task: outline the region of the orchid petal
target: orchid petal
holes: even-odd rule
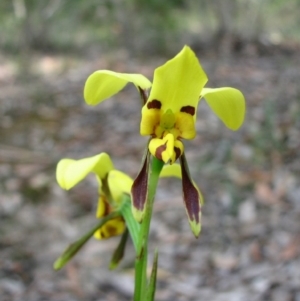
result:
[[[60,160],[57,166],[56,174],[57,182],[63,189],[68,190],[73,187],[77,184],[82,180],[91,172],[95,173],[100,179],[104,179],[106,175],[107,175],[109,171],[113,170],[114,166],[108,154],[102,153],[95,156],[78,160],[68,159],[69,158]]]
[[[133,215],[136,220],[136,221],[141,222],[143,218],[145,211],[145,205],[147,200],[148,194],[148,181],[149,171],[150,155],[148,147],[147,148],[144,155],[142,166],[140,170],[138,175],[134,181],[131,189],[132,205],[132,211]]]
[[[162,170],[160,174],[161,179],[162,178],[167,177],[175,177],[181,179],[182,179],[182,174],[181,167],[180,165],[175,163],[176,164],[170,165],[165,165]],[[193,184],[194,186],[197,190],[200,196],[200,201],[202,206],[204,204],[204,200],[200,190],[196,183],[193,180]]]
[[[242,124],[244,120],[245,112],[245,100],[243,94],[238,90],[233,88],[227,87],[213,89],[211,88],[204,88],[201,93],[201,97],[204,97],[209,106],[213,111],[224,123],[229,129],[233,130],[237,130]]]
[[[196,135],[195,124],[194,118],[190,115],[190,114],[181,112],[177,114],[176,123],[176,127],[179,131],[179,134],[180,138],[187,139],[187,140],[194,139]]]
[[[108,181],[109,189],[111,193],[113,199],[116,203],[120,205],[123,193],[124,194],[125,193],[130,195],[133,182],[133,181],[129,176],[122,172],[117,170],[113,170],[109,172],[108,177]]]
[[[158,159],[163,161],[167,163],[175,156],[174,153],[174,137],[173,135],[169,133],[163,139],[155,138],[151,139],[151,140],[149,144],[149,149],[152,155]]]
[[[110,209],[109,203],[107,201],[105,196],[103,195],[98,198],[98,202],[97,206],[96,215],[97,218],[101,218],[109,214],[111,210]]]
[[[128,82],[133,83],[137,88],[146,89],[151,88],[151,82],[144,76],[140,74],[136,74],[120,73],[107,70],[98,70],[89,76],[85,84],[84,91],[84,99],[88,105],[96,105],[106,99],[112,96],[117,93],[125,87]]]
[[[140,126],[140,133],[142,136],[146,136],[151,135],[155,132],[156,127],[160,124],[161,112],[159,109],[151,109],[153,110],[148,110],[144,112],[143,119],[143,121]]]
[[[156,69],[154,73],[154,77],[153,84],[147,104],[143,107],[142,114],[149,109],[146,105],[154,100],[160,101],[162,105],[161,109],[164,111],[171,109],[173,113],[180,112],[181,108],[189,105],[195,109],[197,107],[200,93],[207,81],[207,77],[199,62],[199,61],[194,52],[186,45],[175,57]]]
[[[190,175],[188,165],[184,154],[180,157],[180,161],[182,173],[182,182],[183,194],[186,211],[191,229],[196,238],[198,237],[201,230],[201,206],[203,202],[202,196],[200,192],[193,182]]]
[[[125,230],[126,226],[125,225],[124,219],[121,217],[117,217],[115,218],[114,218],[105,223],[101,228],[94,233],[94,237],[97,239],[104,239],[108,238],[122,234]]]

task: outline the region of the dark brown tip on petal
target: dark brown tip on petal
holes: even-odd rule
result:
[[[181,155],[181,149],[177,147],[174,147],[175,157],[175,162]]]
[[[185,106],[181,108],[180,111],[180,112],[184,112],[190,114],[192,116],[194,116],[195,112],[195,107],[191,106]]]
[[[167,148],[166,143],[165,144],[158,147],[155,152],[155,157],[160,160],[163,161],[162,156],[162,154],[166,149]]]
[[[190,176],[188,167],[186,159],[184,154],[184,152],[180,158],[180,161],[182,173],[182,182],[184,201],[188,216],[190,221],[195,221],[197,225],[198,224],[200,223],[199,212],[201,211],[200,202],[200,198],[198,190],[194,186]]]
[[[162,106],[160,101],[155,99],[147,103],[147,108],[150,109],[160,109],[161,107]]]
[[[138,175],[134,181],[131,190],[133,206],[136,210],[141,211],[143,211],[145,203],[147,198],[148,186],[148,176],[149,172],[147,171],[149,170],[150,154],[148,148],[147,149],[147,153],[144,158],[144,163],[143,161],[142,167]]]
[[[145,105],[147,101],[148,96],[147,95],[147,90],[141,89],[143,88],[138,87],[142,101],[143,101],[143,105]]]

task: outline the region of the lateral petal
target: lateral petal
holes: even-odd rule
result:
[[[107,174],[110,171],[114,168],[113,164],[108,154],[102,153],[95,156],[78,160],[74,160],[68,158],[60,160],[57,166],[56,173],[56,178],[58,183],[63,189],[68,190],[73,187],[86,177],[90,172],[94,172],[102,180]]]
[[[187,139],[187,140],[194,139],[196,135],[195,124],[194,118],[190,114],[182,112],[181,112],[177,114],[176,119],[176,128],[178,129],[180,138]]]
[[[150,155],[148,147],[147,147],[143,160],[142,166],[140,171],[133,183],[131,190],[132,204],[132,211],[133,215],[136,220],[136,221],[141,222],[143,218],[145,211],[145,204],[147,199],[148,193],[148,181],[149,171]]]
[[[127,83],[132,83],[138,88],[143,90],[151,88],[151,82],[144,76],[140,74],[136,74],[120,73],[107,70],[98,70],[89,76],[85,84],[84,91],[84,99],[88,105],[96,105],[106,99],[117,93],[124,88]]]
[[[116,203],[116,204],[120,205],[123,193],[124,194],[125,193],[130,195],[133,182],[133,181],[129,176],[122,172],[117,170],[111,170],[108,175],[108,185],[113,199]]]
[[[175,163],[176,164],[168,165],[164,165],[164,166],[160,174],[161,179],[162,178],[167,177],[175,177],[181,179],[182,179],[182,174],[181,167],[179,164]],[[193,184],[194,186],[197,190],[200,196],[200,202],[202,206],[204,204],[204,200],[200,190],[196,183],[193,180]]]
[[[201,205],[204,201],[200,192],[194,184],[190,176],[189,170],[185,156],[185,153],[180,157],[180,161],[182,173],[182,183],[184,202],[190,226],[191,229],[196,238],[199,236],[201,229]]]
[[[238,90],[233,88],[227,87],[213,89],[211,88],[204,88],[201,93],[201,97],[204,97],[209,106],[213,111],[223,122],[229,129],[233,130],[237,130],[242,124],[244,120],[246,107],[245,104],[245,100],[243,94]]]

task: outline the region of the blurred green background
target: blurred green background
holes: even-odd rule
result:
[[[8,54],[17,54],[24,51],[61,52],[88,54],[94,51],[122,48],[128,49],[132,55],[144,56],[169,52],[173,52],[174,47],[185,43],[200,48],[218,47],[222,39],[231,39],[234,45],[226,46],[237,50],[240,42],[257,42],[265,45],[272,44],[278,44],[284,41],[297,41],[300,37],[299,28],[300,22],[298,14],[300,7],[300,1],[266,0],[168,0],[164,1],[154,0],[105,0],[101,1],[65,0],[42,1],[36,0],[14,0],[10,1],[2,1],[0,5],[1,34],[0,39],[0,48]]]

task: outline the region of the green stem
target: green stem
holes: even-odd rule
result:
[[[143,301],[146,296],[147,284],[147,270],[148,248],[148,238],[150,229],[150,225],[152,214],[154,199],[156,191],[159,175],[163,167],[164,162],[157,159],[154,156],[152,159],[152,164],[148,181],[148,193],[146,203],[145,215],[142,222],[138,240],[137,254],[135,266],[135,284],[134,301]]]
[[[123,203],[124,203],[121,209],[121,211],[122,215],[126,222],[126,225],[130,233],[134,246],[136,253],[138,250],[138,239],[139,235],[140,225],[134,218],[132,214],[130,198],[126,195],[123,195]]]

